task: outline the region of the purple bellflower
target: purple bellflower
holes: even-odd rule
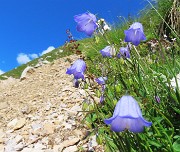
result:
[[[100,85],[105,85],[105,81],[107,80],[107,77],[98,77],[100,78],[96,78],[95,81]]]
[[[105,119],[104,121],[108,126],[110,123],[111,127],[111,131],[112,130],[116,132],[120,132],[125,130],[126,129],[127,129],[132,132],[137,133],[141,132],[144,130],[144,126],[150,127],[152,124],[152,123],[145,120],[142,116],[142,114],[139,106],[136,100],[132,97],[128,95],[124,95],[126,96],[122,96],[122,97],[118,102],[116,106],[112,117],[108,119]]]
[[[146,36],[144,35],[143,28],[142,24],[138,22],[136,22],[132,24],[129,29],[124,31],[125,35],[125,42],[132,42],[133,45],[137,46],[139,45],[141,40],[146,40]]]
[[[76,15],[74,17],[75,22],[77,22],[77,31],[81,32],[85,32],[88,36],[91,36],[94,32],[98,26],[96,22],[97,20],[95,15],[87,12],[82,14]]]
[[[128,46],[126,47],[121,47],[119,53],[117,55],[118,58],[124,57],[125,58],[130,58],[130,54]]]
[[[115,53],[115,48],[112,46],[106,46],[104,49],[100,50],[100,54],[101,53],[103,57],[110,57],[114,56],[116,52]]]
[[[159,96],[156,96],[154,97],[156,102],[159,103],[161,102],[159,101],[161,101]]]
[[[100,103],[103,103],[104,99],[104,95],[102,94],[100,97]]]
[[[84,79],[84,73],[86,69],[86,65],[84,61],[81,59],[79,59],[75,61],[73,65],[69,68],[67,69],[66,74],[70,74],[69,75],[73,74],[74,75],[74,79],[80,79],[80,78]]]
[[[74,79],[73,84],[74,87],[77,88],[79,87],[79,83],[78,79]]]
[[[98,77],[100,78],[96,78],[95,80],[98,84],[102,86],[102,90],[100,91],[104,92],[105,88],[105,82],[107,79],[107,77]]]
[[[107,79],[107,77],[98,77],[100,78],[96,78],[95,80],[100,86],[101,84],[102,89],[101,90],[100,103],[103,103],[104,99],[105,83],[105,82]]]

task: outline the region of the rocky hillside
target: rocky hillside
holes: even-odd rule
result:
[[[85,92],[82,88],[73,88],[72,77],[66,74],[66,69],[79,57],[75,55],[72,55],[67,57],[61,58],[51,63],[46,64],[37,68],[33,68],[23,79],[19,79],[9,78],[10,79],[0,81],[0,152],[13,152],[17,151],[28,152],[57,152],[92,151],[90,150],[101,151],[95,140],[95,136],[88,139],[88,131],[82,122],[83,118],[83,113],[81,107],[82,104],[87,97]]]

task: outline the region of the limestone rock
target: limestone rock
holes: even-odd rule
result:
[[[26,121],[26,119],[24,118],[20,118],[17,122],[13,129],[16,130],[20,129],[21,128],[25,125]]]
[[[8,108],[9,106],[7,102],[1,102],[0,100],[0,110]]]
[[[63,150],[63,152],[77,152],[78,150],[77,146],[75,145],[68,147]]]

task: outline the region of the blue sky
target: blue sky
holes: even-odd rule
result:
[[[31,60],[36,57],[41,55],[45,51],[50,51],[54,48],[56,48],[64,44],[67,38],[66,29],[70,29],[72,34],[73,34],[74,38],[79,39],[86,37],[85,34],[76,31],[76,24],[73,18],[74,15],[80,14],[89,11],[94,14],[101,18],[104,18],[108,23],[113,24],[119,20],[118,16],[128,17],[128,13],[133,16],[137,16],[138,11],[143,9],[147,2],[143,0],[78,0],[13,0],[0,0],[0,75],[2,72],[6,72],[26,62]]]

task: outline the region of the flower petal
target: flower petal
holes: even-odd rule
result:
[[[122,96],[122,97],[118,102],[116,105],[114,112],[112,117],[108,119],[105,119],[104,121],[107,125],[110,124],[113,131],[118,132],[122,131],[125,129],[129,129],[129,131],[136,133],[141,132],[144,130],[144,126],[148,127],[152,125],[152,123],[145,120],[142,116],[142,114],[139,106],[136,100],[132,97],[128,95],[124,95],[126,96]]]
[[[146,40],[146,38],[144,34],[142,24],[137,22],[133,24],[132,24],[129,29],[124,31],[125,35],[125,42],[132,42],[135,46],[139,45],[140,41],[142,40]]]
[[[76,79],[81,79],[79,78],[84,79],[84,73],[82,72],[75,72],[74,75],[75,80]]]
[[[69,68],[67,69],[66,74],[70,74],[69,75],[73,74],[75,79],[79,79],[80,78],[84,79],[84,74],[86,67],[86,65],[84,61],[80,59],[78,60],[76,60],[73,65]]]
[[[91,36],[94,32],[98,26],[96,23],[96,16],[93,14],[89,13],[85,13],[83,14],[82,14],[74,16],[74,20],[78,23],[77,26],[77,30],[81,32],[85,32],[88,36]]]
[[[105,82],[107,79],[107,77],[98,77],[100,78],[96,78],[95,81],[100,85],[106,84],[105,83]]]
[[[110,46],[106,46],[104,49],[100,50],[100,54],[101,53],[103,57],[113,57],[111,56],[115,54],[113,54],[114,52],[113,53],[114,50],[115,49]]]
[[[74,17],[75,22],[79,22],[87,20],[85,21],[89,22],[87,21],[90,20],[90,17],[87,12],[82,14],[76,15]]]
[[[115,131],[116,132],[120,132],[126,129],[127,127],[126,128],[127,123],[127,119],[124,119],[120,117],[117,117],[112,121],[111,126],[111,130]]]

